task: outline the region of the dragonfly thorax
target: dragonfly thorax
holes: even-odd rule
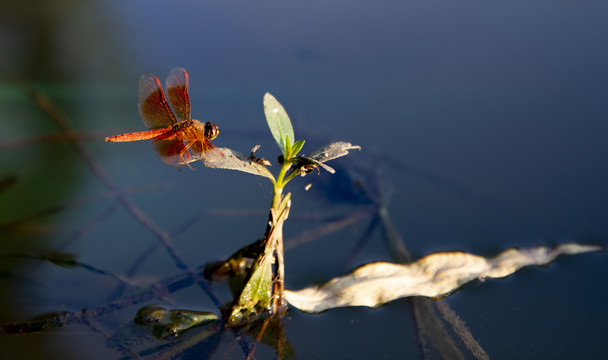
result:
[[[194,119],[190,119],[180,122],[174,126],[173,130],[181,132],[185,138],[189,138],[196,139],[201,137],[202,135],[209,140],[213,140],[218,136],[220,131],[218,126],[211,122],[203,123]]]

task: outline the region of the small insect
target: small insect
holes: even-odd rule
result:
[[[348,150],[352,150],[355,149],[360,150],[360,146],[353,146],[352,144],[344,142],[334,142],[314,151],[309,155],[301,155],[288,160],[292,163],[291,167],[294,171],[299,169],[301,177],[311,173],[316,169],[320,173],[320,167],[331,173],[335,173],[335,169],[323,163],[336,158],[348,154]],[[278,158],[278,162],[282,165],[285,160],[282,154]]]
[[[335,170],[327,165],[311,157],[301,155],[297,157],[297,162],[291,167],[296,168],[300,168],[301,172],[301,177],[311,173],[316,169],[320,175],[320,167],[331,173],[335,173]]]
[[[261,146],[262,145],[255,145],[252,149],[250,155],[250,163],[254,163],[253,162],[266,166],[272,166],[271,162],[266,159],[262,158],[259,158],[254,155],[254,153],[258,151]]]
[[[224,155],[209,141],[216,138],[219,134],[219,127],[211,122],[204,123],[191,118],[191,111],[188,87],[188,72],[182,68],[175,68],[170,71],[166,81],[166,93],[173,108],[173,111],[166,99],[159,79],[151,74],[145,74],[141,76],[139,84],[139,113],[144,123],[150,130],[123,134],[105,138],[109,142],[126,142],[153,139],[153,148],[163,162],[169,165],[179,167],[184,164],[188,164],[189,160],[204,158],[214,153],[220,156]]]

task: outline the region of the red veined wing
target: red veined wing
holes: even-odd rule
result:
[[[151,74],[145,74],[141,76],[139,84],[139,113],[145,125],[150,129],[154,129],[173,126],[177,121],[164,95],[161,84],[157,77]]]
[[[176,167],[186,164],[190,161],[204,159],[208,159],[208,156],[215,157],[220,156],[224,156],[222,152],[206,138],[203,138],[189,142],[186,145],[179,135],[175,134],[175,135],[167,137],[163,139],[157,139],[153,141],[153,146],[157,154],[164,163]]]
[[[222,152],[205,137],[192,142],[188,143],[189,149],[192,153],[196,159],[203,159],[210,155],[215,156],[223,156]]]
[[[165,163],[172,166],[179,167],[183,163],[190,158],[190,154],[185,145],[183,140],[179,136],[175,136],[167,139],[157,140],[153,140],[153,146],[155,151],[161,160]]]
[[[190,120],[191,110],[188,88],[188,74],[186,70],[178,67],[171,70],[166,81],[166,91],[170,102],[178,117],[182,121]]]
[[[171,131],[163,135],[157,136],[153,143],[155,151],[164,163],[172,166],[179,167],[189,162],[204,159],[213,159],[214,157],[225,156],[217,147],[212,144],[208,138],[203,135],[199,137],[191,138],[184,143],[184,134],[179,130],[177,131]]]

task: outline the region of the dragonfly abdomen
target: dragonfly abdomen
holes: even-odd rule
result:
[[[145,140],[154,139],[162,135],[173,131],[173,127],[165,127],[163,128],[155,129],[146,131],[129,133],[107,137],[104,141],[111,142],[123,142]]]

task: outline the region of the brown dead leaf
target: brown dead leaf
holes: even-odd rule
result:
[[[359,306],[377,307],[396,299],[412,296],[441,297],[455,290],[464,284],[475,279],[506,277],[522,267],[530,265],[543,265],[551,262],[558,256],[564,254],[575,254],[603,250],[603,246],[569,243],[552,248],[543,246],[522,250],[508,249],[492,259],[462,252],[442,252],[429,255],[409,264],[396,264],[384,262],[371,263],[358,268],[348,275],[333,279],[319,287],[311,287],[296,291],[285,290],[285,299],[293,306],[305,312],[319,312],[336,307]]]

